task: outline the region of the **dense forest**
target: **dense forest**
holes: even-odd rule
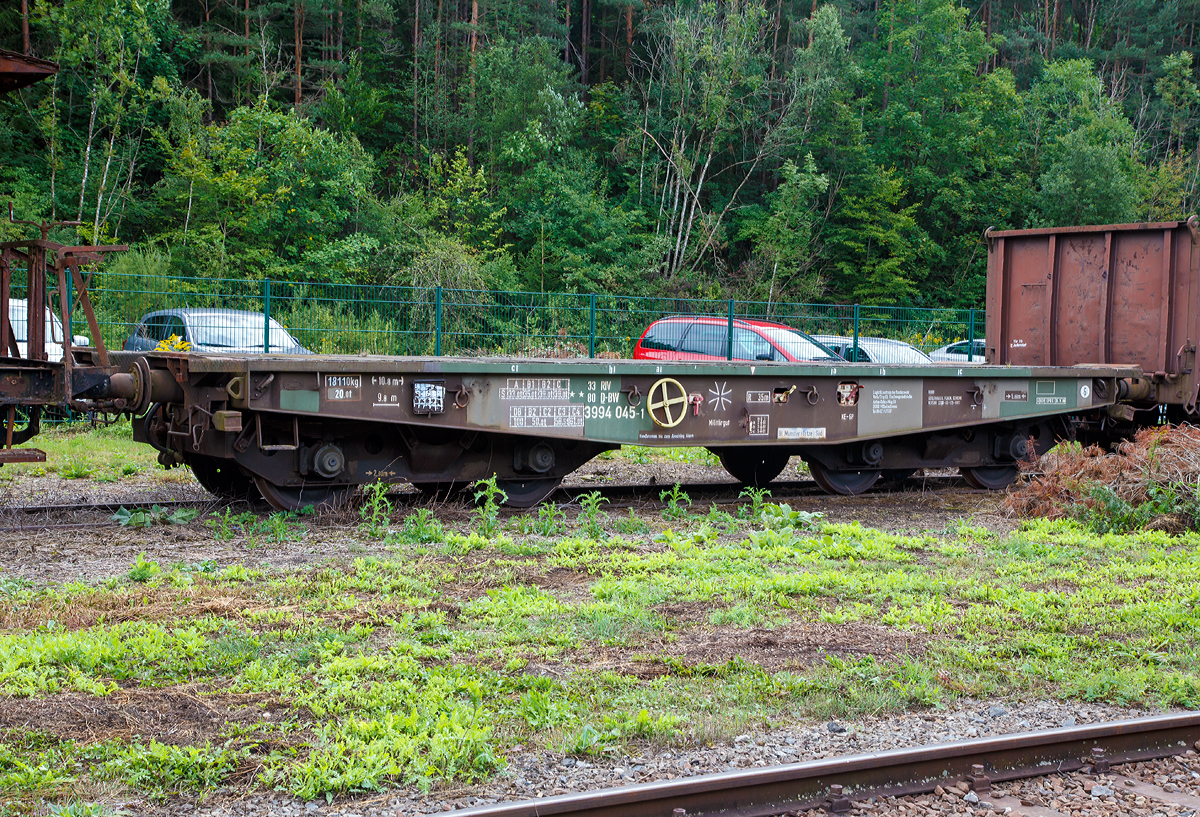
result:
[[[0,12],[0,47],[59,62],[57,77],[0,99],[0,201],[11,198],[24,218],[81,220],[84,240],[131,242],[121,267],[164,275],[376,283],[913,305],[979,306],[984,293],[985,228],[1178,219],[1196,210],[1200,97],[1193,71],[1200,0],[746,0],[655,2],[611,0],[6,0]],[[5,222],[0,240],[24,234]]]

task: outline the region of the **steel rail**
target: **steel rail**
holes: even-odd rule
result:
[[[16,514],[32,515],[41,514],[97,512],[114,513],[121,508],[129,510],[148,510],[156,505],[166,509],[244,504],[250,506],[261,504],[244,500],[230,501],[214,496],[189,500],[135,501],[113,501],[73,504],[21,505],[0,507],[0,517]],[[580,495],[598,491],[607,498],[659,502],[658,493],[671,488],[670,484],[595,483],[586,485],[559,486],[549,499],[560,505],[576,503]],[[728,496],[731,503],[736,503],[743,486],[736,482],[682,483],[679,488],[693,500],[713,501]],[[771,499],[807,496],[828,496],[813,480],[775,481],[769,485]],[[934,475],[911,480],[925,482],[933,491],[942,491],[949,487],[962,487],[966,485],[961,477],[953,475]],[[417,491],[389,492],[388,499],[396,502],[420,504],[430,501],[428,496]],[[874,489],[859,496],[867,497],[888,495],[888,491]],[[986,494],[991,492],[965,488],[970,494]],[[470,499],[470,491],[465,491],[460,495],[465,499]],[[617,503],[606,507],[625,507],[626,503]],[[900,493],[898,488],[890,493]]]
[[[137,510],[149,510],[155,506],[168,509],[199,507],[234,504],[214,496],[190,500],[134,501],[119,501],[91,503],[14,506],[0,507],[0,517],[15,514],[33,515],[38,514],[96,512],[115,513],[122,508],[132,511]]]
[[[721,773],[453,811],[462,817],[548,817],[553,814],[574,817],[663,817],[684,811],[688,817],[720,814],[724,817],[764,817],[824,807],[832,812],[850,811],[850,801],[883,796],[903,796],[927,793],[944,783],[961,780],[984,789],[992,783],[1101,766],[1180,755],[1200,741],[1200,712],[1188,712],[824,759],[767,768]]]

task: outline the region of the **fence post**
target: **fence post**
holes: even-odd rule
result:
[[[727,360],[732,360],[733,332],[734,310],[734,303],[732,299],[728,303],[727,341]]]
[[[71,273],[71,269],[67,268],[64,273],[66,288],[66,303],[62,305],[63,319],[64,347],[68,341],[73,345],[72,319],[73,291],[73,277]],[[93,346],[95,346],[95,341],[93,341]]]
[[[973,362],[973,355],[975,334],[974,317],[975,310],[973,309],[969,309],[968,349],[968,362]]]
[[[270,348],[270,325],[271,306],[270,302],[271,298],[271,283],[270,279],[264,279],[263,284],[263,315],[264,319],[263,328],[263,354],[269,354]]]
[[[853,333],[852,356],[852,362],[857,362],[858,356],[859,335],[860,327],[860,304],[853,304]]]
[[[435,327],[435,345],[434,352],[435,356],[441,356],[441,323],[442,301],[442,287],[438,285],[435,289]]]
[[[597,297],[595,293],[590,294],[590,311],[589,334],[589,358],[595,358],[596,323],[596,315]]]

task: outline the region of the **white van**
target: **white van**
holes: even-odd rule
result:
[[[27,301],[23,299],[10,299],[9,304],[9,319],[22,357],[28,357],[28,308]],[[45,347],[47,359],[56,362],[61,362],[63,355],[63,327],[59,318],[47,307],[46,312]],[[72,344],[77,347],[90,347],[90,339],[85,336],[73,335]],[[0,350],[0,356],[7,356],[8,349]]]

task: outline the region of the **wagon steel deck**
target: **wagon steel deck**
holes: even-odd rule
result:
[[[159,448],[165,463],[189,463],[209,490],[232,496],[260,493],[280,508],[339,503],[360,483],[409,481],[432,491],[496,474],[512,505],[536,504],[566,475],[599,453],[623,444],[706,447],[718,454],[729,473],[746,483],[765,484],[778,474],[792,454],[804,456],[821,486],[834,493],[858,493],[882,478],[900,478],[920,467],[958,467],[977,487],[1003,487],[1017,475],[1016,461],[1070,434],[1072,416],[1101,415],[1120,398],[1122,380],[1139,372],[1119,367],[991,367],[839,365],[370,357],[366,356],[222,356],[164,353],[130,356],[114,353],[114,363],[128,372],[114,374],[98,400],[120,400],[139,417],[134,436]]]

